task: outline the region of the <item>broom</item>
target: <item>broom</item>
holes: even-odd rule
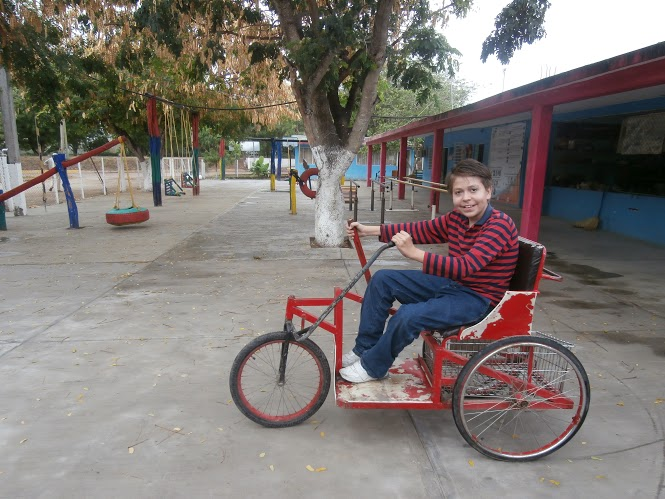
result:
[[[574,227],[579,228],[585,229],[590,231],[595,230],[599,227],[600,220],[599,216],[601,211],[604,200],[606,190],[602,191],[601,199],[596,215],[592,217],[579,221],[574,223]]]

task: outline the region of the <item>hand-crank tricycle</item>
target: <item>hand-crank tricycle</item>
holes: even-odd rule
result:
[[[352,408],[451,409],[455,423],[463,438],[476,450],[494,459],[513,461],[533,460],[552,453],[570,440],[584,422],[590,403],[590,384],[584,368],[571,350],[572,344],[532,330],[533,314],[540,278],[561,281],[560,276],[544,268],[546,251],[543,245],[520,237],[518,262],[509,290],[497,306],[481,321],[444,330],[422,332],[422,354],[415,358],[397,359],[387,378],[358,384],[348,383],[337,374],[335,381],[336,405]],[[246,417],[266,427],[285,427],[299,424],[314,414],[326,400],[331,381],[330,367],[324,353],[309,337],[318,326],[334,335],[335,373],[341,368],[343,329],[343,298],[362,303],[362,297],[350,290],[364,274],[369,282],[369,268],[382,252],[395,244],[385,244],[366,260],[359,236],[355,234],[354,243],[362,268],[345,289],[335,288],[334,298],[288,298],[284,329],[255,338],[238,353],[230,372],[230,388],[234,402]],[[327,307],[318,318],[303,307]],[[301,319],[300,331],[293,326],[294,316]],[[333,311],[333,322],[324,320]]]

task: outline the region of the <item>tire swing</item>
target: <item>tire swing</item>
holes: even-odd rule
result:
[[[304,171],[302,175],[300,175],[300,181],[299,183],[301,191],[308,197],[312,199],[316,198],[316,192],[308,186],[308,181],[310,177],[314,175],[318,175],[318,168],[309,168]]]
[[[131,207],[123,208],[119,207],[120,202],[121,178],[122,172],[120,166],[118,169],[118,177],[115,203],[114,208],[106,213],[106,222],[111,225],[118,226],[122,226],[141,223],[149,220],[149,210],[146,208],[141,208],[135,204],[125,152],[124,142],[120,143],[122,162],[125,171],[131,200]]]

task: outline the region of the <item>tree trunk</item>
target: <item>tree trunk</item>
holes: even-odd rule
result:
[[[139,168],[142,174],[143,180],[143,190],[146,192],[153,192],[152,177],[152,173],[151,164],[145,159],[139,162]]]
[[[312,148],[312,153],[319,171],[317,191],[315,202],[315,240],[319,246],[328,247],[338,247],[342,246],[346,234],[345,229],[344,202],[340,183],[343,176],[353,160],[354,153],[338,146],[320,145]]]

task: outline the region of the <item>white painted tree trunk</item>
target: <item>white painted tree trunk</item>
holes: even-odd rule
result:
[[[142,174],[143,186],[143,190],[147,192],[152,192],[153,188],[152,183],[152,171],[150,162],[147,159],[139,163],[139,168]]]
[[[324,247],[339,247],[344,243],[345,231],[344,202],[340,183],[342,177],[350,165],[355,155],[351,152],[340,147],[332,146],[314,146],[312,152],[316,165],[319,170],[317,192],[315,203],[315,227],[314,236],[318,245]]]

